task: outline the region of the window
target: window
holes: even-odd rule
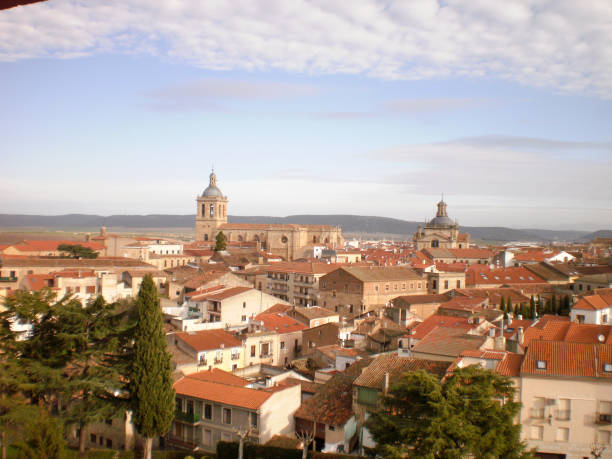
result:
[[[253,412],[251,412],[250,415],[250,421],[251,427],[257,428],[258,422],[258,418],[257,413]]]
[[[280,342],[280,347],[281,349],[285,349],[285,342],[283,341]]]
[[[385,291],[389,291],[389,284],[386,284],[385,287]]]
[[[604,364],[603,368],[604,372],[608,372],[608,373],[612,372],[612,363],[604,363]]]
[[[112,449],[112,440],[107,438],[106,441],[106,447],[110,449],[111,447]]]
[[[246,308],[246,302],[243,302],[243,308]]]
[[[226,424],[231,424],[231,409],[227,408],[223,408],[223,423]]]
[[[269,343],[263,343],[261,346],[261,356],[268,356],[270,353],[270,347]]]
[[[578,323],[583,324],[585,321],[585,316],[583,315],[577,315],[576,318],[578,322]]]
[[[94,443],[95,444],[97,440],[97,438],[95,434],[90,434],[90,442]]]
[[[444,288],[447,289],[449,288],[449,282],[450,281],[446,280],[444,282]]]
[[[246,321],[247,316],[246,315],[242,315],[241,317],[241,321],[243,322],[247,322]]]
[[[543,426],[541,425],[532,425],[531,428],[531,439],[536,440],[541,440],[543,437]]]
[[[565,442],[569,441],[569,428],[564,427],[560,427],[557,429],[556,436],[556,441],[561,441]]]
[[[253,357],[255,357],[256,353],[256,346],[254,345],[252,345],[251,348],[250,356]]]
[[[215,213],[214,209],[214,205],[212,204],[210,204],[209,211],[209,215],[210,217],[214,217],[214,213]]]
[[[203,443],[206,445],[211,445],[212,441],[212,431],[208,429],[205,429],[204,432],[204,438]]]
[[[398,285],[396,284],[394,284],[394,290],[398,290]]]
[[[330,431],[335,431],[335,426],[331,425],[328,426],[330,427],[328,427]]]
[[[103,446],[104,442],[104,437],[100,436],[99,439],[99,445],[102,446]]]
[[[547,361],[541,360],[537,360],[536,364],[536,368],[539,370],[546,370],[547,368]]]
[[[210,404],[205,404],[204,407],[204,418],[208,420],[211,420],[212,418],[212,405]]]
[[[406,289],[406,284],[404,283],[402,283],[402,288],[401,286],[402,290],[404,290]]]
[[[288,241],[288,240],[287,236],[282,236],[281,241],[281,242],[286,244]]]
[[[106,419],[105,422],[107,425],[112,426],[112,419]]]
[[[461,280],[457,280],[456,283],[456,288],[461,288]]]

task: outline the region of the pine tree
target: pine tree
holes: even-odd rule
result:
[[[153,437],[165,435],[170,428],[174,416],[175,396],[171,376],[172,372],[171,357],[167,350],[167,345],[164,333],[162,316],[157,289],[154,284],[151,275],[145,275],[136,300],[137,322],[134,340],[133,363],[129,386],[133,413],[133,422],[137,430],[145,439],[144,459],[151,459]]]
[[[224,233],[222,231],[217,234],[216,239],[216,243],[214,249],[215,252],[223,251],[226,250],[227,245],[226,241],[226,237]]]
[[[366,424],[376,442],[374,453],[385,458],[431,458],[496,457],[519,458],[532,457],[520,440],[520,425],[513,423],[521,404],[513,400],[515,391],[511,379],[476,366],[471,366],[454,370],[452,375],[442,382],[432,375],[422,371],[406,373],[398,383],[391,386],[388,395],[382,396],[380,409],[371,415]]]
[[[500,310],[505,313],[507,312],[506,306],[506,302],[504,297],[502,294],[500,301]]]
[[[561,311],[560,304],[557,300],[557,298],[555,294],[553,293],[551,300],[551,306],[552,310],[555,315],[560,315]]]

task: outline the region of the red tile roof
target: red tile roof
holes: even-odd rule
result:
[[[224,290],[218,293],[207,294],[205,298],[209,300],[221,301],[246,292],[254,289],[251,287],[234,287]]]
[[[225,371],[215,368],[214,369],[206,370],[191,374],[188,375],[189,378],[195,379],[201,381],[206,381],[240,387],[244,387],[251,383],[248,380]]]
[[[462,317],[456,317],[434,314],[415,326],[411,330],[412,332],[411,337],[417,339],[422,339],[434,329],[440,326],[457,328],[463,331],[467,331],[475,327],[475,325],[469,323],[469,319]]]
[[[545,341],[535,340],[528,347],[521,369],[521,374],[526,375],[560,376],[571,377],[585,377],[612,378],[612,372],[603,372],[604,364],[612,364],[612,344],[591,344],[554,341]],[[543,368],[538,368],[538,362],[543,362]]]
[[[475,264],[468,268],[466,275],[466,284],[471,285],[477,285],[490,284],[494,285],[499,284],[503,285],[514,284],[546,283],[546,281],[531,271],[523,267],[516,267],[504,268],[487,271],[483,271],[482,268],[474,268]]]
[[[612,306],[612,295],[608,294],[596,294],[582,297],[572,308],[572,309],[587,310],[599,310],[609,308]]]
[[[272,393],[248,388],[200,380],[189,375],[180,379],[174,384],[174,388],[177,394],[194,398],[211,401],[222,404],[254,410],[258,409],[266,401],[273,395]]]
[[[291,333],[303,330],[307,328],[305,325],[286,315],[279,313],[261,313],[254,318],[257,320],[263,322],[265,328],[271,331],[274,331],[280,334],[285,333]]]
[[[271,272],[295,273],[304,274],[326,274],[344,265],[345,264],[334,263],[312,262],[278,262],[265,268],[266,271]]]
[[[185,342],[197,352],[209,350],[215,350],[223,348],[241,347],[242,342],[236,338],[230,333],[224,330],[218,329],[212,330],[204,330],[193,332],[183,332],[175,334],[175,336]]]

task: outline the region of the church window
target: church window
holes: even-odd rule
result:
[[[204,241],[208,241],[208,234],[204,234]]]
[[[241,235],[238,236],[238,241],[242,242],[243,240],[243,236]]]
[[[258,235],[255,235],[253,239],[255,242],[259,242],[260,240]]]
[[[281,239],[282,244],[283,243],[287,243],[288,241],[288,240],[287,236],[283,235]]]
[[[210,217],[214,217],[215,211],[214,209],[214,205],[212,204],[210,204],[210,213],[209,211]]]
[[[315,236],[313,236],[313,243],[316,243],[317,241],[317,237]]]
[[[439,247],[439,241],[435,239],[431,241],[431,246],[432,248],[436,248]]]
[[[325,243],[328,244],[329,242],[329,238],[325,238]]]
[[[206,205],[204,204],[202,204],[201,209],[201,214],[204,218],[206,214]]]

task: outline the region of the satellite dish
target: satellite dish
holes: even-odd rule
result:
[[[603,343],[605,340],[605,336],[602,334],[601,333],[598,337],[598,341],[601,343]]]

